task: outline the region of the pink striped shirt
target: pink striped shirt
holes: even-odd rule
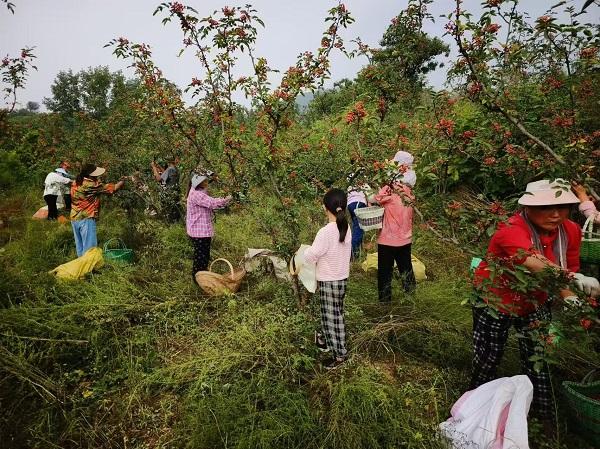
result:
[[[405,197],[405,201],[389,186],[384,186],[374,198],[385,208],[383,222],[383,226],[379,234],[377,242],[380,244],[397,247],[406,245],[412,243],[412,230],[413,208],[404,202],[414,199],[411,189],[407,186],[402,184],[397,184],[395,187],[396,191],[401,192]]]
[[[339,242],[339,231],[335,222],[330,222],[318,231],[313,243],[304,253],[305,261],[312,264],[316,264],[316,278],[320,281],[333,281],[347,279],[349,275],[350,268],[351,246],[351,231],[349,226],[344,242]]]
[[[214,198],[208,195],[205,189],[191,189],[188,195],[187,202],[186,225],[187,234],[192,238],[210,237],[214,236],[213,218],[214,214],[213,210],[224,207],[230,202],[230,198]]]

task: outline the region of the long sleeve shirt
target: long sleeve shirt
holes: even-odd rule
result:
[[[330,222],[318,231],[313,243],[304,253],[304,258],[307,263],[316,264],[316,278],[320,281],[333,281],[347,279],[349,275],[350,268],[351,248],[351,231],[349,226],[346,234],[344,242],[339,242],[339,231],[335,222]]]
[[[579,204],[579,211],[587,218],[591,217],[590,216],[595,214],[594,221],[596,223],[600,223],[600,215],[593,202],[588,200],[589,201],[584,201]]]
[[[377,242],[383,245],[398,247],[412,243],[412,231],[413,209],[411,206],[405,203],[413,199],[413,195],[411,189],[405,185],[397,185],[396,188],[402,191],[404,199],[389,186],[384,186],[375,197],[376,201],[385,209],[383,220],[383,226],[379,234]]]
[[[74,182],[71,187],[72,208],[71,209],[71,220],[79,220],[91,218],[98,220],[100,208],[100,195],[104,194],[111,195],[115,192],[115,184],[104,184],[84,177],[82,184],[78,185]]]
[[[216,198],[209,196],[205,189],[191,189],[188,195],[187,202],[186,225],[187,234],[191,237],[195,238],[210,237],[214,236],[214,228],[213,224],[214,210],[225,207],[230,202],[230,198]]]
[[[59,173],[55,172],[50,172],[46,177],[44,182],[45,186],[44,195],[66,195],[70,193],[70,185],[72,181],[71,179]]]

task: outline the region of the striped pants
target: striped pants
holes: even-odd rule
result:
[[[345,296],[347,283],[347,279],[335,281],[318,281],[318,291],[320,300],[321,318],[321,325],[327,346],[337,358],[345,358],[347,354],[345,343],[345,333],[344,310],[343,303]]]

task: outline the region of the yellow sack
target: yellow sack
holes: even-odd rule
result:
[[[415,276],[415,280],[419,282],[427,279],[426,272],[426,268],[423,262],[418,259],[414,254],[411,254],[411,259],[413,270]],[[364,262],[363,260],[362,266],[363,270],[367,272],[371,269],[378,270],[378,252],[368,254]]]
[[[104,262],[102,254],[102,249],[98,247],[92,247],[83,256],[61,265],[50,271],[49,273],[54,274],[60,279],[71,280],[75,280],[83,278],[88,273],[95,269],[100,268],[104,265]]]

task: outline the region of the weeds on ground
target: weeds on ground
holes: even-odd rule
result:
[[[312,332],[318,325],[318,309],[314,300],[300,310],[291,286],[264,275],[249,275],[238,294],[219,298],[206,298],[191,281],[191,249],[182,225],[174,225],[108,208],[99,221],[99,241],[119,237],[135,251],[136,262],[129,266],[112,263],[82,282],[59,283],[46,272],[75,255],[69,226],[26,220],[3,236],[4,247],[0,248],[0,407],[0,440],[5,448],[159,448],[178,447],[201,448],[442,448],[436,436],[437,425],[448,416],[449,408],[467,386],[470,360],[470,312],[458,304],[468,292],[465,255],[422,234],[415,236],[415,251],[429,268],[431,280],[420,283],[414,296],[404,296],[395,284],[395,300],[391,308],[378,305],[375,273],[364,273],[358,264],[353,264],[346,305],[350,360],[331,373],[322,369],[319,352],[312,345]],[[249,247],[269,247],[270,239],[261,230],[260,218],[269,212],[255,206],[218,217],[212,257],[226,257],[236,264]],[[557,355],[572,376],[579,376],[596,355],[585,344],[574,349],[569,342]],[[508,349],[504,370],[510,375],[518,373],[517,348]],[[319,223],[315,218],[300,240],[308,242]],[[578,443],[567,433],[566,448]],[[532,434],[537,441],[545,438],[533,427]]]

